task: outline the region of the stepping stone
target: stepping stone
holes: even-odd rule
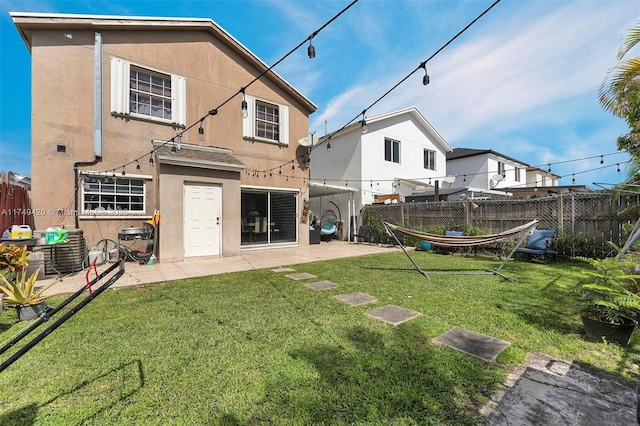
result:
[[[445,345],[451,348],[467,354],[487,362],[494,362],[500,352],[510,345],[509,342],[498,339],[462,328],[456,326],[434,339],[437,342]]]
[[[393,305],[388,305],[365,312],[366,315],[375,319],[391,324],[395,326],[421,315],[421,313],[397,306]]]
[[[272,272],[280,273],[283,272],[295,272],[295,269],[291,268],[283,267],[282,268],[272,269]]]
[[[334,288],[338,286],[337,284],[330,281],[320,281],[318,282],[310,283],[304,285],[306,286],[313,289],[318,290],[324,290]]]
[[[335,296],[333,297],[344,303],[346,303],[352,306],[357,306],[373,302],[377,300],[376,298],[367,294],[359,292],[354,292]]]
[[[316,278],[316,276],[312,274],[308,273],[298,273],[296,274],[292,274],[284,275],[287,277],[296,280],[301,280],[305,279]]]

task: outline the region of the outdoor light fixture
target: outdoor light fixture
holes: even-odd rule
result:
[[[312,37],[309,38],[310,43],[308,47],[308,57],[311,59],[315,58],[316,55],[315,48],[312,44]]]
[[[362,114],[361,112],[362,117],[361,124],[362,132],[365,133],[367,132],[367,126],[365,114],[366,114],[366,110],[363,110]]]
[[[423,85],[428,85],[430,81],[430,78],[427,72],[426,66],[426,62],[422,62],[420,66],[425,70],[425,74],[423,77]]]
[[[202,121],[203,122],[201,119],[200,124],[198,131],[198,137],[199,141],[204,141],[204,129],[202,125]]]
[[[141,170],[141,167],[138,160],[136,158],[136,170],[139,171]]]
[[[123,166],[121,174],[123,175],[121,176],[125,176],[126,174],[124,166]]]
[[[241,107],[243,119],[248,117],[248,106],[245,95],[245,88],[243,88],[242,87],[241,92],[243,95],[243,99],[241,103]]]
[[[604,162],[602,154],[601,157],[600,164],[603,164]]]

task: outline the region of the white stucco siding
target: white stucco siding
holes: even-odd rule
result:
[[[448,175],[451,176],[456,176],[456,180],[452,185],[452,187],[465,187],[488,188],[487,172],[491,166],[491,162],[485,156],[474,156],[448,161],[447,167]],[[497,169],[497,162],[492,166]]]
[[[350,179],[354,180],[358,178],[360,174],[362,157],[361,154],[360,135],[356,132],[352,132],[340,136],[330,140],[331,149],[327,149],[328,142],[326,142],[314,148],[311,155],[310,174],[312,180],[319,182],[325,182],[331,185],[337,185],[344,184],[345,180]],[[349,186],[353,186],[350,181]]]
[[[363,136],[363,171],[362,175],[365,185],[367,180],[374,181],[374,189],[378,189],[381,194],[397,193],[397,189],[392,186],[393,180],[397,178],[412,179],[422,179],[426,182],[426,178],[446,175],[446,156],[441,147],[435,144],[424,132],[410,114],[394,117],[368,125],[368,131]],[[399,142],[400,146],[399,163],[385,160],[385,139],[391,139]],[[436,152],[436,170],[428,170],[424,168],[424,149]]]
[[[524,187],[527,182],[526,165],[499,157],[487,155],[478,155],[474,156],[452,160],[448,161],[448,175],[456,176],[456,180],[452,186],[457,187],[468,187],[492,189],[496,189],[512,187]],[[499,161],[504,164],[504,178],[494,185],[491,180],[494,176],[498,175],[499,166],[498,166]],[[520,180],[516,181],[516,168],[520,168]]]

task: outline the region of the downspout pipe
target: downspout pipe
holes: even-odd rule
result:
[[[101,33],[96,32],[94,39],[94,159],[91,161],[79,162],[75,162],[73,166],[74,174],[74,199],[75,227],[79,229],[79,202],[78,198],[79,184],[79,168],[87,166],[93,166],[102,160],[102,138],[103,126],[102,122],[103,112],[103,96],[102,79],[103,81],[102,70],[103,66],[102,61],[103,53]]]

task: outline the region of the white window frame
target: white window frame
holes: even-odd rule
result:
[[[514,170],[514,179],[516,182],[520,182],[521,180],[521,169],[517,167],[515,167]]]
[[[289,145],[289,107],[287,106],[245,95],[244,98],[247,103],[247,116],[243,118],[243,137],[247,139],[282,145]],[[256,130],[257,119],[256,108],[260,105],[265,105],[278,110],[278,126],[279,140],[258,136]]]
[[[429,170],[435,171],[436,169],[436,151],[427,149],[425,147],[423,157],[424,169]]]
[[[186,80],[184,77],[132,63],[121,59],[112,57],[111,60],[111,110],[112,114],[121,115],[161,122],[174,124],[182,126],[186,126]],[[159,75],[171,80],[171,118],[169,119],[156,117],[151,115],[130,112],[131,95],[130,74],[132,67],[151,74]]]
[[[99,216],[104,217],[111,217],[115,216],[124,218],[146,216],[147,204],[146,193],[147,181],[151,180],[153,176],[147,175],[129,174],[123,175],[119,174],[93,173],[89,171],[83,171],[81,174],[81,190],[79,195],[81,206],[80,210],[82,216],[93,217]],[[131,206],[133,197],[141,197],[141,202],[136,204],[142,204],[142,210],[136,210],[117,208],[125,204]],[[138,183],[135,187],[141,189],[138,191],[132,191],[131,181]],[[103,201],[102,197],[113,197],[112,205],[109,201]],[[88,196],[98,197],[96,200],[86,200]],[[87,182],[87,178],[94,180],[98,180],[98,182]],[[102,205],[106,203],[110,203],[107,209]],[[118,202],[118,197],[122,198]],[[128,181],[126,184],[122,181]],[[129,198],[125,201],[123,198]],[[96,202],[95,206],[91,205]]]
[[[401,157],[400,149],[401,141],[390,138],[385,137],[385,161],[394,162],[392,163],[400,164],[400,155]],[[387,157],[387,145],[389,145],[389,157]],[[398,158],[393,154],[397,153],[397,157]],[[397,146],[397,150],[393,148]]]
[[[499,161],[497,162],[498,170],[497,174],[503,175],[505,174],[506,166],[504,162]]]

